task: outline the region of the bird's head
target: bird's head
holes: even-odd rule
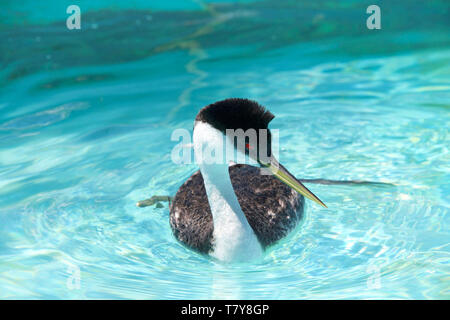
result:
[[[231,98],[210,104],[200,110],[195,120],[193,137],[196,160],[200,166],[211,164],[227,164],[231,163],[258,164],[267,172],[272,174],[284,183],[306,197],[325,207],[325,204],[310,191],[276,160],[272,151],[272,135],[268,127],[269,123],[275,116],[257,102],[247,99]]]

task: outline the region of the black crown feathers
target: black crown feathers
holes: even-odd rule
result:
[[[225,133],[225,129],[243,129],[244,131],[251,128],[256,130],[261,129],[267,129],[268,124],[275,116],[263,106],[252,100],[239,98],[231,98],[216,102],[205,107],[200,110],[195,120],[208,123],[215,128]]]

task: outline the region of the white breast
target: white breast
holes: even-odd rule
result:
[[[197,122],[194,129],[194,150],[204,181],[206,191],[213,218],[214,229],[213,234],[213,252],[211,255],[220,260],[229,262],[234,261],[245,261],[254,260],[262,257],[263,250],[253,230],[250,226],[240,206],[232,186],[228,170],[228,159],[225,159],[219,163],[207,163],[198,159],[198,155],[207,150],[211,150],[221,143],[227,143],[225,137],[220,131],[205,123],[201,122]]]

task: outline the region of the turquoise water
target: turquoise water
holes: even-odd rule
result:
[[[381,4],[382,30],[368,30],[365,26],[367,4],[356,1],[319,1],[309,4],[293,1],[170,1],[170,6],[161,1],[95,1],[78,1],[82,12],[82,31],[65,29],[65,9],[72,1],[4,1],[0,6],[0,222],[0,298],[51,299],[119,298],[134,299],[375,299],[450,299],[449,222],[450,30],[449,7],[447,1],[399,1]],[[276,116],[270,127],[280,130],[280,161],[300,178],[354,179],[390,182],[395,186],[339,186],[307,185],[330,207],[326,210],[308,201],[305,219],[293,233],[268,251],[262,262],[245,264],[223,264],[184,248],[171,234],[168,208],[136,208],[135,202],[155,194],[173,195],[186,178],[196,170],[196,165],[176,165],[171,162],[171,150],[178,142],[169,139],[174,128],[192,129],[193,120],[200,107],[226,97],[248,97],[266,105]]]

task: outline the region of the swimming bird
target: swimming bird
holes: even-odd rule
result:
[[[193,144],[195,157],[200,170],[194,173],[178,190],[170,206],[170,224],[175,237],[191,249],[208,254],[222,261],[244,261],[256,259],[262,256],[265,249],[284,237],[293,230],[301,219],[305,208],[305,197],[324,207],[324,203],[309,190],[284,167],[277,160],[272,153],[271,134],[268,124],[275,116],[264,107],[252,100],[236,98],[231,98],[208,105],[200,110],[195,119],[193,133]],[[225,152],[222,157],[208,162],[204,154],[211,155],[215,152],[221,155],[220,149],[224,148],[233,152]],[[159,199],[155,198],[138,203],[138,206],[145,206]],[[248,132],[256,132],[256,138],[251,136]],[[248,160],[259,166],[248,165]]]

